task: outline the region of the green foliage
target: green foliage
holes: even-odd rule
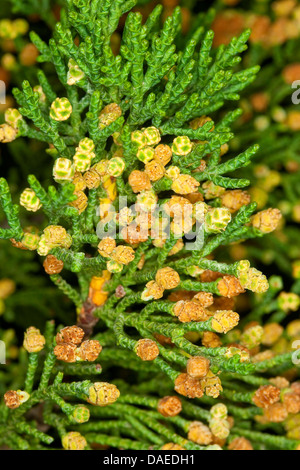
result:
[[[232,132],[233,123],[240,117],[240,110],[224,112],[229,103],[240,100],[240,95],[256,78],[259,66],[239,67],[251,31],[247,30],[226,45],[213,49],[213,32],[207,29],[212,14],[201,15],[185,39],[181,32],[181,10],[177,7],[161,26],[162,5],[157,5],[144,22],[141,13],[131,11],[137,1],[90,0],[67,0],[49,43],[32,31],[30,37],[39,51],[38,90],[26,79],[14,93],[22,118],[1,126],[4,143],[12,130],[20,137],[45,142],[51,164],[45,169],[46,177],[28,176],[28,187],[21,194],[20,203],[30,213],[40,211],[35,215],[19,215],[19,206],[14,203],[6,180],[1,178],[0,197],[5,219],[0,235],[22,248],[37,251],[52,282],[75,305],[73,319],[63,319],[57,311],[53,319],[69,324],[76,324],[103,347],[100,356],[89,364],[59,357],[56,347],[60,345],[52,321],[45,326],[46,347],[27,355],[21,347],[17,358],[11,358],[4,384],[24,391],[30,396],[15,409],[9,409],[7,394],[0,408],[0,443],[19,449],[55,448],[60,437],[63,448],[93,448],[97,444],[126,449],[158,449],[171,442],[189,450],[210,449],[212,440],[204,445],[188,434],[193,421],[202,420],[213,431],[212,408],[216,403],[224,403],[235,421],[228,442],[237,436],[248,437],[255,447],[295,449],[300,441],[274,434],[273,422],[266,423],[267,433],[254,417],[265,413],[261,407],[254,406],[258,386],[270,386],[272,378],[292,369],[292,351],[288,349],[269,351],[269,343],[263,339],[265,318],[280,324],[288,310],[294,311],[299,299],[297,282],[294,287],[295,296],[287,299],[279,293],[281,278],[267,278],[246,260],[228,261],[228,249],[244,241],[259,238],[277,227],[277,212],[256,213],[257,204],[240,190],[250,184],[248,168],[259,147],[251,139],[251,145],[237,145]],[[100,373],[106,385],[115,384],[122,394],[119,399],[100,403],[108,406],[85,405],[90,422],[76,421],[78,403],[89,400],[95,377]],[[117,196],[126,196],[135,209],[145,203],[147,209],[156,203],[171,220],[169,235],[157,228],[161,219],[155,213],[156,233],[149,233],[148,214],[144,208],[138,215],[129,212],[129,220],[122,224],[122,208]],[[181,416],[165,416],[159,413],[159,398],[175,394],[183,404]],[[247,290],[259,296],[251,312],[240,319],[233,299]],[[39,402],[43,403],[41,420],[50,427],[49,434],[43,433],[25,416]],[[179,230],[176,225],[174,199],[189,206],[192,212]],[[204,375],[191,376],[188,369],[191,359],[200,356],[210,368]],[[159,143],[163,145],[168,158],[162,165],[157,156],[144,164],[139,150],[155,155]],[[114,49],[112,38],[125,14],[126,18],[119,50]],[[41,286],[34,287],[38,301],[44,302],[51,291]],[[194,225],[199,236],[190,250],[186,242],[190,237]],[[237,207],[226,206],[222,196],[232,194]],[[287,328],[282,337],[287,342],[294,340],[294,332]],[[51,81],[46,72],[49,62],[58,77]],[[253,355],[258,344],[263,344],[262,358]],[[147,217],[146,238],[138,235]],[[156,162],[160,170],[159,177],[149,165]],[[118,230],[111,250],[113,230],[114,222]],[[136,233],[122,236],[122,226]],[[28,221],[39,228],[28,230]],[[239,330],[251,321],[250,330]]]

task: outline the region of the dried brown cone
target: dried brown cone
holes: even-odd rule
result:
[[[138,170],[134,170],[129,176],[128,182],[132,189],[134,193],[138,193],[142,191],[151,189],[151,182],[149,177],[147,173]]]
[[[198,292],[193,298],[193,300],[199,302],[200,306],[204,308],[210,307],[213,303],[214,301],[213,296],[214,295],[208,292]]]
[[[74,193],[77,197],[78,198],[71,202],[69,204],[77,209],[79,214],[81,214],[86,208],[88,204],[88,198],[84,192],[82,191],[75,191]]]
[[[300,396],[295,393],[291,392],[287,392],[283,394],[282,402],[288,413],[295,414],[299,413],[300,411]]]
[[[190,301],[182,301],[184,300],[178,302],[174,305],[173,310],[174,315],[178,317],[179,321],[183,323],[193,321],[203,321],[208,320],[209,316],[207,312],[198,302]]]
[[[165,169],[163,165],[159,161],[155,159],[145,164],[145,171],[146,173],[149,177],[150,181],[154,182],[159,180],[163,177],[165,173]]]
[[[5,404],[8,408],[13,409],[14,409],[18,408],[21,404],[20,399],[16,391],[10,390],[11,391],[7,391],[4,395],[4,398]]]
[[[147,300],[148,298],[152,298],[156,300],[162,298],[164,293],[164,291],[163,287],[159,285],[154,281],[149,281],[145,286],[146,288],[143,294],[146,295]]]
[[[72,181],[75,187],[75,193],[78,192],[84,191],[86,188],[86,184],[82,175],[80,172],[75,172],[74,177]]]
[[[253,403],[260,408],[267,408],[280,400],[280,389],[272,385],[266,385],[259,387],[259,388],[255,393],[252,399]]]
[[[234,439],[233,440],[230,444],[229,443],[228,450],[254,450],[252,446],[250,441],[243,437],[238,437]]]
[[[258,229],[259,230],[263,233],[269,233],[273,231],[278,227],[280,220],[282,217],[282,215],[279,209],[275,208],[275,209],[270,208],[268,209],[260,212],[252,216],[251,222],[254,228]]]
[[[210,365],[210,361],[206,358],[202,356],[195,356],[190,358],[187,362],[187,372],[191,377],[198,378],[202,378],[206,376],[209,370]]]
[[[57,359],[63,361],[63,362],[72,363],[76,362],[76,346],[72,344],[68,343],[62,343],[57,345],[56,345],[53,352]]]
[[[89,190],[90,189],[94,189],[98,188],[101,182],[101,178],[99,174],[95,168],[92,168],[86,172],[85,173],[83,177],[85,183]]]
[[[157,345],[154,340],[148,339],[140,339],[137,343],[134,350],[135,350],[136,354],[144,361],[151,361],[155,359],[159,354],[159,349]]]
[[[82,341],[85,333],[84,333],[83,329],[75,325],[67,327],[66,327],[59,331],[56,336],[56,344],[69,343],[76,346],[80,344]]]
[[[229,298],[237,296],[245,292],[245,290],[240,283],[238,279],[234,276],[224,276],[218,283],[218,289],[221,296]]]
[[[222,345],[221,339],[219,337],[216,333],[207,331],[203,333],[203,336],[201,341],[203,346],[208,348],[212,348],[219,347]]]
[[[97,248],[100,255],[104,257],[109,257],[113,251],[116,247],[116,242],[113,238],[109,237],[104,237],[99,243]]]
[[[135,257],[135,253],[133,249],[133,248],[127,246],[121,245],[120,245],[114,249],[111,255],[112,259],[117,262],[121,264],[127,265],[132,261],[133,261]]]
[[[203,423],[199,421],[192,421],[189,427],[188,434],[188,439],[191,441],[204,446],[211,444],[213,440],[213,436],[208,426],[207,426]]]
[[[263,410],[265,411],[262,418],[267,422],[278,423],[285,421],[288,416],[288,412],[283,403],[276,403]]]
[[[36,353],[40,351],[44,348],[46,341],[43,335],[41,335],[40,330],[34,327],[30,327],[25,331],[23,346],[27,352],[32,353]]]
[[[156,282],[165,289],[172,289],[176,288],[179,284],[180,283],[180,279],[179,275],[176,271],[169,267],[165,267],[158,270],[155,277]]]
[[[163,166],[165,166],[171,161],[172,157],[172,152],[171,148],[167,145],[163,144],[159,144],[155,149],[155,160],[159,161]]]
[[[178,375],[178,376],[175,380],[174,388],[176,392],[180,394],[189,398],[201,398],[203,395],[203,391],[201,388],[199,380],[196,379],[190,376],[186,373],[182,373]]]
[[[82,343],[78,349],[77,352],[78,357],[84,361],[87,361],[92,362],[96,360],[102,350],[102,346],[100,345],[99,341],[95,340],[87,340]]]
[[[173,417],[178,415],[182,410],[182,406],[181,401],[178,397],[174,396],[167,396],[159,400],[158,404],[157,411],[165,417]]]
[[[120,107],[117,103],[111,103],[107,105],[101,110],[99,117],[100,129],[101,129],[109,125],[119,117],[122,115],[122,111]]]
[[[212,318],[211,325],[211,326],[215,332],[219,333],[223,333],[225,334],[229,331],[237,326],[239,322],[239,316],[236,312],[230,311],[221,310],[219,311],[217,310]]]
[[[222,206],[227,208],[233,213],[235,212],[245,205],[249,204],[251,202],[251,198],[249,194],[245,191],[239,190],[232,190],[230,191],[226,191],[221,197]]]
[[[45,259],[43,263],[43,267],[44,267],[46,273],[50,275],[57,274],[59,274],[63,269],[64,265],[63,261],[62,261],[58,259],[53,255],[48,255]]]

